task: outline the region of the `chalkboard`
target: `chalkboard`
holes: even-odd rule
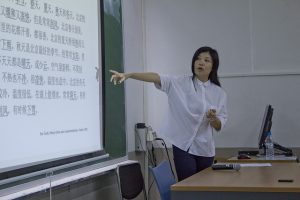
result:
[[[121,0],[104,0],[104,16],[101,18],[105,21],[103,22],[104,28],[103,40],[104,42],[104,59],[103,57],[104,65],[104,102],[104,147],[105,151],[109,154],[111,158],[115,158],[122,157],[126,155],[126,142],[125,119],[125,104],[124,85],[117,86],[117,87],[110,83],[110,76],[109,69],[113,68],[115,70],[123,71],[123,48],[121,8]]]

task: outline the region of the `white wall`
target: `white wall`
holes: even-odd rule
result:
[[[300,74],[300,41],[298,37],[300,33],[300,1],[292,0],[187,0],[134,0],[124,0],[123,4],[133,4],[141,6],[140,11],[122,11],[128,13],[135,20],[140,19],[139,24],[125,29],[129,30],[141,43],[136,40],[130,42],[126,36],[127,49],[132,55],[125,55],[125,59],[132,59],[132,63],[136,68],[131,67],[125,62],[125,71],[152,71],[171,74],[189,74],[192,56],[195,50],[200,46],[207,45],[217,49],[220,57],[220,82],[228,94],[229,120],[221,134],[215,136],[217,147],[256,147],[262,118],[266,104],[272,104],[274,107],[273,126],[272,130],[274,139],[282,145],[300,147],[300,123],[296,123],[300,120],[299,92]],[[167,103],[165,94],[155,89],[153,85],[147,84],[145,88],[145,108],[139,108],[136,113],[127,114],[127,121],[132,117],[138,119],[143,119],[155,129],[159,129],[166,111]],[[142,100],[136,97],[143,93],[142,84],[135,81],[128,81],[126,86],[127,98],[127,109],[131,104],[143,106]],[[141,54],[134,51],[141,50],[145,56],[141,62],[137,56]],[[125,17],[124,22],[126,27],[126,21],[131,19]],[[129,91],[134,96],[128,97]],[[134,125],[126,123],[129,128]],[[132,44],[140,47],[132,48]],[[144,118],[135,116],[142,116],[145,110]]]
[[[122,0],[123,22],[123,26],[124,48],[123,50],[124,54],[124,69],[126,72],[139,71],[144,71],[144,61],[143,38],[143,33],[142,4],[141,0]],[[135,150],[135,145],[134,128],[136,123],[140,122],[144,122],[144,106],[143,83],[131,80],[125,82],[126,120],[126,127],[128,146],[128,151],[130,152]]]
[[[219,135],[215,137],[217,146],[222,147],[257,147],[259,133],[264,113],[265,106],[269,104],[273,105],[274,109],[272,131],[274,140],[283,146],[300,147],[299,122],[300,117],[299,112],[300,108],[299,99],[299,91],[300,79],[299,75],[280,75],[278,76],[249,76],[243,77],[221,78],[223,85],[227,92],[228,98],[229,119],[223,132]]]

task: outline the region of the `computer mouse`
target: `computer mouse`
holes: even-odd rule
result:
[[[251,157],[249,155],[245,154],[240,154],[240,156],[239,154],[237,158],[240,159],[251,159]]]

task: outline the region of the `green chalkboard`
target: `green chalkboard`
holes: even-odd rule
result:
[[[112,69],[119,71],[123,71],[123,48],[122,25],[122,21],[121,0],[103,0],[103,8],[104,12],[102,17],[103,29],[102,41],[104,41],[103,47],[104,75],[103,77],[104,81],[104,147],[105,151],[109,154],[111,158],[115,158],[122,157],[126,155],[126,141],[125,118],[125,104],[124,85],[114,86],[110,81],[110,74],[109,70]]]

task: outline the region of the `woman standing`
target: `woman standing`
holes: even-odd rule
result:
[[[161,133],[172,144],[174,161],[177,173],[178,181],[182,180],[212,165],[215,154],[215,146],[213,138],[213,130],[220,131],[224,126],[227,120],[227,100],[225,91],[221,87],[218,77],[219,58],[217,51],[209,47],[200,47],[194,54],[191,67],[192,75],[172,76],[164,75],[151,72],[139,73],[121,73],[111,70],[112,75],[111,80],[115,84],[119,84],[129,78],[154,83],[156,87],[167,94],[168,98],[168,110],[166,122],[163,125]]]

